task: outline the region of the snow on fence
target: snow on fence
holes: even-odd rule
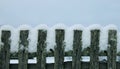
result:
[[[82,53],[83,49],[84,49],[89,46],[90,48],[90,69],[99,69],[99,52],[103,50],[107,50],[107,65],[108,69],[116,69],[116,55],[120,50],[120,48],[119,43],[120,45],[119,37],[120,39],[119,33],[116,27],[117,26],[111,25],[104,27],[99,26],[101,25],[93,25],[89,27],[85,27],[81,25],[77,25],[70,27],[66,27],[66,26],[62,24],[57,24],[59,25],[56,25],[51,28],[45,25],[41,25],[34,28],[31,28],[31,27],[27,25],[23,25],[18,28],[14,28],[10,26],[6,25],[0,27],[0,69],[9,69],[10,59],[10,53],[17,52],[18,52],[18,58],[19,62],[18,65],[18,69],[27,69],[28,59],[28,55],[29,51],[31,53],[36,52],[37,54],[37,61],[36,66],[37,64],[37,69],[46,69],[46,53],[51,49],[55,50],[54,51],[54,55],[55,59],[54,69],[64,69],[64,53],[67,51],[71,50],[73,51],[72,60],[72,69],[81,69],[81,62]]]

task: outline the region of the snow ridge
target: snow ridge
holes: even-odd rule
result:
[[[105,26],[104,27],[98,24],[90,25],[92,26],[84,27],[83,25],[79,24],[74,25],[70,27],[65,26],[67,25],[61,24],[57,24],[52,27],[48,27],[48,26],[44,24],[40,24],[42,25],[39,25],[35,27],[34,28],[28,25],[21,25],[16,29],[13,27],[9,25],[4,25],[0,27],[0,39],[1,37],[1,34],[2,30],[7,30],[11,31],[11,35],[10,39],[11,43],[10,51],[13,52],[18,52],[19,44],[20,40],[19,39],[20,34],[20,30],[29,30],[29,35],[28,40],[29,42],[28,51],[32,53],[32,52],[36,52],[37,50],[37,46],[38,30],[48,31],[47,32],[47,36],[46,43],[47,45],[46,50],[49,51],[51,50],[49,49],[53,49],[54,51],[54,46],[56,45],[55,40],[55,30],[58,29],[63,29],[65,32],[65,41],[64,39],[65,47],[65,51],[69,51],[73,49],[73,42],[74,30],[81,30],[82,32],[82,48],[83,50],[88,47],[90,46],[91,38],[91,32],[89,31],[94,30],[100,30],[100,41],[99,43],[100,51],[107,50],[108,42],[108,31],[111,30],[116,30],[117,32],[117,52],[120,52],[120,32],[118,32],[118,28],[114,25],[112,24]],[[1,41],[1,39],[0,40],[0,46],[4,45]]]

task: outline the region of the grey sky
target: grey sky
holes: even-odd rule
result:
[[[95,24],[107,25],[108,24],[114,24],[119,26],[120,20],[120,0],[0,0],[0,24],[9,24],[15,26],[19,26],[21,24],[29,24],[33,26],[35,26],[39,24],[46,24],[50,26],[51,26],[57,23],[63,23],[67,25],[80,24],[82,24],[86,26],[88,25]]]

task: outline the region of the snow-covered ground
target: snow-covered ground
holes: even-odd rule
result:
[[[56,62],[54,61],[54,57],[47,57],[46,59],[46,63],[49,64]],[[88,56],[82,56],[82,60],[80,61],[85,62],[90,62],[90,57]],[[36,56],[34,59],[30,59],[28,60],[28,64],[36,64],[37,62]],[[99,56],[99,61],[106,62],[107,60],[107,56]],[[67,56],[69,57],[64,57],[64,62],[68,62],[72,61],[72,57]],[[16,59],[11,59],[10,62],[10,64],[18,64],[18,60]],[[116,61],[119,62],[120,62],[120,56],[117,56],[117,57]]]

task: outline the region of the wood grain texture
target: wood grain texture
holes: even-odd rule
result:
[[[81,53],[82,49],[82,31],[80,30],[74,30],[74,34],[73,45],[73,54],[72,61],[73,59],[72,64],[72,69],[81,69],[81,57],[82,51]],[[72,37],[71,36],[71,38],[72,38]]]
[[[116,60],[117,46],[117,31],[115,30],[109,30],[108,35],[108,69],[116,69]]]
[[[91,30],[91,38],[90,51],[90,69],[99,69],[99,48],[100,34],[100,30]]]
[[[47,30],[39,30],[38,33],[38,37],[37,50],[37,69],[46,69],[46,42],[47,34]]]
[[[65,31],[62,29],[56,29],[55,31],[56,35],[55,33],[56,39],[55,37],[56,41],[55,39],[56,43],[54,55],[55,57],[55,62],[54,69],[64,69],[64,37]]]
[[[28,59],[28,47],[29,41],[28,40],[29,30],[21,30],[20,33],[20,37],[19,35],[20,39],[19,47],[18,58],[19,60],[18,69],[27,69]]]

